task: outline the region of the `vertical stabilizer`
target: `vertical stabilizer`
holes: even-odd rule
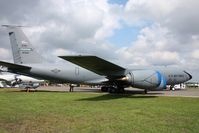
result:
[[[41,55],[38,54],[35,50],[26,36],[21,29],[21,26],[17,26],[3,25],[3,26],[7,27],[9,36],[12,49],[13,57],[15,65],[16,64],[27,64],[42,63],[42,59]]]

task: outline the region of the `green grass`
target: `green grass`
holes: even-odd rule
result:
[[[67,133],[71,132],[78,133],[96,133],[100,132],[107,133],[143,133],[141,132],[150,133],[184,133],[199,132],[199,98],[168,97],[161,97],[138,95],[113,95],[101,93],[85,93],[77,92],[71,93],[65,92],[32,92],[28,93],[24,92],[19,92],[15,90],[0,89],[0,132],[5,133],[9,132],[18,133],[27,133],[31,132],[42,133],[48,133],[52,132],[63,133]]]

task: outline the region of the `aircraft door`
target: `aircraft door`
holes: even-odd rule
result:
[[[134,83],[134,74],[132,73],[130,73],[131,77],[131,81],[133,85]]]
[[[75,75],[78,76],[79,76],[79,67],[75,67]]]

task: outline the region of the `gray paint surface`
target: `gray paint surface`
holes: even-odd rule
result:
[[[120,86],[122,87],[135,86],[139,88],[146,89],[152,85],[149,84],[157,83],[152,87],[154,88],[162,85],[161,89],[167,85],[172,85],[185,82],[193,77],[185,71],[178,68],[161,67],[143,68],[137,68],[127,69],[110,62],[98,57],[94,56],[78,56],[70,57],[64,56],[60,57],[66,60],[64,64],[50,64],[45,62],[42,58],[35,50],[23,32],[20,27],[6,25],[9,35],[13,53],[14,64],[9,64],[5,62],[0,62],[1,65],[5,65],[12,72],[23,74],[35,77],[49,80],[53,80],[57,82],[81,83],[86,84],[104,84]],[[126,76],[129,74],[131,76]]]

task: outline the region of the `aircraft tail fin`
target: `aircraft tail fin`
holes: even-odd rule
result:
[[[22,26],[3,25],[1,25],[8,29],[8,32],[12,49],[13,57],[15,65],[16,64],[27,64],[42,63],[42,59],[41,55],[38,54],[35,50],[30,42],[24,33],[21,28]]]

